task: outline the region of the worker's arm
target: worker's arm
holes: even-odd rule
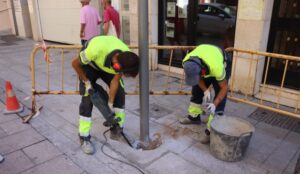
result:
[[[81,66],[81,64],[79,58],[74,58],[72,61],[72,66],[76,72],[79,77],[79,79],[83,81],[87,81],[88,79],[86,76],[86,75],[83,70]]]
[[[203,92],[207,90],[207,86],[206,86],[204,81],[203,78],[200,78],[198,85]]]
[[[228,89],[228,84],[226,79],[225,79],[219,82],[219,84],[220,90],[218,94],[213,103],[215,106],[219,106],[217,105],[223,100],[227,93]]]
[[[116,74],[113,78],[110,83],[109,98],[109,103],[114,103],[114,101],[117,91],[119,87],[119,82],[122,76],[121,74]]]
[[[85,34],[85,24],[81,24],[80,33],[80,38],[83,38]]]
[[[104,35],[107,35],[109,28],[109,22],[105,22],[103,26],[103,29]]]

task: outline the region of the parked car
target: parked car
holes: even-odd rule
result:
[[[220,34],[224,34],[228,28],[233,27],[235,27],[236,17],[236,11],[234,8],[227,6],[223,4],[215,3],[207,3],[203,4],[199,4],[198,9],[197,33],[201,33]]]

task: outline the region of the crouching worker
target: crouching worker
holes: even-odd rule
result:
[[[80,81],[80,93],[82,97],[79,109],[80,118],[79,119],[79,133],[81,148],[86,154],[94,154],[94,147],[90,140],[90,132],[92,124],[91,116],[92,114],[93,105],[99,109],[106,120],[106,122],[110,123],[111,129],[111,139],[119,140],[123,127],[125,114],[124,110],[125,102],[125,96],[124,85],[122,80],[122,76],[131,77],[136,77],[139,71],[139,57],[134,53],[130,51],[127,45],[117,38],[113,36],[96,36],[87,42],[83,47],[78,58],[76,58],[72,61],[72,65],[79,77]],[[100,78],[109,86],[109,90],[108,95],[106,92],[100,85],[95,82]],[[94,95],[97,91],[100,95]],[[110,118],[114,116],[114,119]]]
[[[181,124],[201,124],[201,115],[204,112],[201,107],[201,104],[206,104],[207,110],[209,113],[207,124],[207,128],[205,130],[205,134],[200,141],[203,143],[208,143],[210,135],[210,124],[213,119],[215,114],[222,116],[224,111],[225,106],[228,87],[227,81],[230,75],[230,68],[225,72],[226,57],[224,52],[219,48],[215,46],[206,44],[200,45],[187,55],[183,60],[183,66],[185,73],[186,84],[192,87],[192,95],[189,106],[188,111],[189,112],[188,116],[180,120]],[[212,84],[215,92],[215,96],[213,102],[209,103],[211,96],[210,92],[207,88]]]

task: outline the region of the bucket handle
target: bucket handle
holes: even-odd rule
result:
[[[247,133],[242,133],[239,137],[239,138],[235,146],[234,155],[235,157],[237,152],[238,146],[241,142],[243,136],[244,137],[252,134],[254,132],[245,132]]]

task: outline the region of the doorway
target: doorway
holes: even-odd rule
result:
[[[233,46],[235,28],[238,0],[226,0],[228,1],[220,0],[164,0],[159,2],[158,13],[158,19],[159,23],[158,27],[159,35],[158,41],[159,45],[190,45],[188,46],[203,44],[211,44],[216,45],[222,48],[225,48]],[[182,60],[185,56],[185,52],[177,51],[173,55],[173,59],[172,66],[181,67]],[[159,55],[158,64],[168,64],[170,53],[159,51]]]
[[[274,5],[271,23],[268,45],[268,52],[278,53],[287,55],[300,56],[300,1],[298,0],[275,0]],[[289,61],[286,75],[285,82],[283,86],[287,88],[298,90],[300,89],[300,80],[299,82],[300,74],[300,63],[295,61]],[[272,76],[268,76],[267,83],[273,85],[280,86],[285,65],[286,62],[278,59],[271,59],[268,74],[272,74]]]

